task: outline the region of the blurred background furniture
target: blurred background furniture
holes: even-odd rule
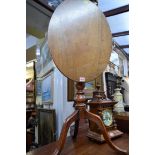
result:
[[[38,126],[39,124],[38,128],[39,126],[38,130],[39,134],[38,134],[39,145],[42,146],[50,143],[56,140],[56,117],[55,110],[53,109],[40,109],[42,108],[38,109],[38,116],[39,122]]]
[[[26,152],[27,152],[33,149],[38,147],[38,145],[35,141],[35,126],[39,125],[38,124],[36,117],[36,111],[34,110],[27,110],[26,117],[27,115],[26,128]]]
[[[114,116],[117,124],[117,128],[121,131],[125,133],[129,134],[129,112],[123,112],[121,113],[115,113]]]

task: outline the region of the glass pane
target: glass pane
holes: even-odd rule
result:
[[[129,48],[124,48],[123,50],[127,53],[129,54]]]
[[[119,59],[118,54],[114,51],[113,50],[110,57],[110,61],[116,65],[117,66],[119,66]]]
[[[119,45],[128,45],[129,43],[129,35],[127,35],[125,36],[115,37],[113,38],[115,42],[116,41]]]
[[[109,17],[107,17],[108,22],[110,26],[110,28],[112,32],[113,33],[125,31],[128,31],[129,29],[129,12],[125,12],[127,13],[124,13],[117,15]]]
[[[29,34],[26,34],[26,49],[28,49],[35,45],[36,45],[38,38],[36,38],[36,37]]]
[[[129,4],[128,0],[98,0],[98,5],[101,11],[102,9],[102,12],[105,11],[120,7],[121,6],[123,6]]]

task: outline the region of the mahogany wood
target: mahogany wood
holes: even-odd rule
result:
[[[85,103],[86,99],[83,90],[85,85],[83,82],[91,81],[98,77],[105,69],[109,61],[112,49],[112,37],[109,26],[103,13],[99,10],[97,6],[88,0],[65,0],[58,6],[53,14],[49,25],[48,32],[48,43],[53,60],[58,69],[67,77],[72,80],[78,82],[76,86],[77,90],[77,94],[75,100],[75,112],[70,116],[66,120],[63,126],[60,137],[57,144],[56,148],[53,154],[55,155],[60,154],[63,149],[69,126],[74,122],[76,122],[82,119],[87,119],[96,122],[105,137],[105,139],[111,148],[117,151],[122,153],[126,153],[126,150],[123,150],[113,144],[109,137],[105,127],[100,117],[87,111]]]
[[[75,111],[72,115],[67,118],[63,126],[60,137],[56,146],[56,148],[53,154],[54,155],[59,155],[63,149],[69,127],[72,123],[78,120],[79,121],[81,119],[87,119],[96,123],[100,129],[101,130],[106,142],[108,143],[111,148],[121,153],[126,154],[127,154],[127,151],[120,148],[114,144],[113,143],[109,137],[105,126],[104,125],[100,117],[86,110],[86,105],[84,104],[85,100],[86,100],[83,92],[84,84],[85,83],[79,82],[76,85],[77,91],[76,100]]]
[[[79,120],[77,120],[76,122],[75,120],[75,125],[73,138],[76,138],[78,134],[79,122]]]
[[[113,111],[113,107],[117,102],[113,100],[108,99],[105,94],[103,90],[102,92],[100,89],[100,85],[97,85],[96,87],[96,91],[93,92],[93,99],[89,102],[86,104],[89,105],[89,111],[92,112],[92,113],[97,115],[101,117],[99,118],[102,118],[102,114],[103,110],[109,109],[109,110]],[[90,121],[89,123],[90,127],[90,130],[99,134],[103,134],[102,133],[98,127],[96,123]],[[114,118],[113,121],[111,125],[105,128],[109,129],[107,130],[112,130],[116,129],[116,126],[114,124]]]
[[[102,144],[102,145],[89,140],[85,135],[87,134],[89,128],[89,124],[84,120],[80,120],[78,136],[77,136],[76,140],[74,139],[70,136],[66,138],[66,142],[64,148],[61,153],[61,155],[120,155],[120,152],[117,152],[112,149],[111,149],[107,143]],[[53,142],[49,144],[42,147],[37,148],[32,151],[29,152],[25,155],[50,155],[53,153],[57,142]],[[127,134],[123,134],[120,138],[116,139],[113,140],[113,141],[117,146],[122,147],[127,150],[128,150],[129,146],[129,135]]]
[[[86,115],[88,119],[96,123],[102,132],[103,135],[106,141],[112,149],[116,150],[117,151],[122,153],[127,154],[127,151],[120,148],[113,143],[109,137],[105,126],[102,121],[100,117],[90,112],[86,111]]]
[[[89,111],[92,113],[98,115],[102,120],[103,115],[103,111],[106,110],[110,110],[111,112],[113,111],[113,107],[117,102],[113,100],[108,99],[104,93],[105,92],[100,90],[100,85],[97,85],[96,87],[96,91],[93,92],[93,99],[89,102],[86,104],[89,105]],[[95,140],[102,143],[105,141],[105,137],[103,136],[102,131],[95,122],[89,121],[89,128],[90,128],[87,134],[87,136],[91,139]],[[119,137],[124,133],[117,129],[117,125],[115,120],[114,117],[113,112],[112,115],[112,124],[106,127],[108,134],[111,139],[114,138]]]
[[[87,0],[66,0],[60,4],[56,9],[51,18],[48,30],[48,43],[52,57],[58,69],[67,77],[75,81],[81,81],[80,76],[85,78],[84,82],[92,81],[102,73],[105,69],[109,61],[112,49],[112,37],[109,26],[103,13],[99,10],[97,6],[91,2]]]
[[[74,111],[74,113],[67,118],[62,128],[61,134],[59,138],[59,140],[57,144],[56,148],[53,154],[53,155],[57,155],[60,154],[60,153],[62,150],[64,146],[67,135],[68,130],[71,124],[78,119],[78,111],[76,111],[78,110]]]

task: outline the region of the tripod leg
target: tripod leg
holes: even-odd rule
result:
[[[71,124],[75,121],[77,121],[78,117],[78,110],[77,110],[73,112],[70,116],[66,118],[65,123],[63,125],[59,139],[55,150],[53,154],[54,155],[59,155],[62,150],[64,146],[67,135],[68,130]]]
[[[79,120],[76,120],[75,123],[74,133],[73,138],[76,138],[78,133],[79,124]]]
[[[96,123],[102,131],[104,137],[106,141],[112,149],[113,149],[124,154],[127,154],[127,151],[120,148],[113,143],[109,137],[105,126],[102,121],[100,117],[90,112],[86,111],[86,118]]]

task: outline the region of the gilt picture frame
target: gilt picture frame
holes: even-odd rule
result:
[[[96,85],[98,84],[101,85],[101,88],[99,89],[103,90],[103,74],[102,74],[94,80],[89,82],[86,82],[85,85],[84,91],[86,98],[87,99],[91,99],[93,96],[93,91],[97,90],[96,89]],[[70,101],[74,101],[74,98],[76,93],[76,89],[75,84],[77,83],[69,79],[67,81],[67,100]]]
[[[54,67],[52,59],[48,45],[47,36],[47,34],[44,39],[40,44],[39,46],[38,44],[38,51],[39,49],[40,53],[36,54],[37,59],[36,68],[37,77],[43,77],[47,74],[52,70],[53,70]]]
[[[41,96],[42,90],[41,91],[42,80],[40,79],[36,79],[36,96]]]
[[[41,51],[42,65],[43,69],[52,61],[49,49],[47,40],[47,36],[46,35],[45,39],[42,44],[40,48],[41,50]]]
[[[41,90],[42,102],[44,104],[52,104],[53,102],[53,90],[54,86],[53,77],[53,72],[50,72],[50,73],[46,75],[46,76],[42,78]]]

